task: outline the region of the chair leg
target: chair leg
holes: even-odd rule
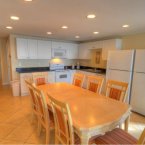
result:
[[[42,127],[40,122],[39,121],[38,119],[38,131],[37,129],[38,133],[38,136],[40,136],[41,131]]]
[[[46,144],[49,144],[50,134],[50,130],[46,128]]]

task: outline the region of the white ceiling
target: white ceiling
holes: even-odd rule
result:
[[[24,0],[0,0],[0,37],[5,37],[12,33],[28,35],[35,36],[41,36],[51,38],[67,40],[78,41],[83,41],[103,38],[119,36],[125,35],[145,32],[145,0],[34,0],[31,2],[24,2]],[[86,16],[91,13],[94,13],[96,16],[96,18],[92,20],[87,20]],[[20,21],[14,21],[10,20],[10,15],[15,15],[20,17]],[[122,24],[128,24],[131,26],[126,29],[122,28]],[[67,25],[69,28],[66,30],[61,29],[61,25]],[[14,28],[11,30],[6,29],[5,27],[10,25]],[[45,33],[49,30],[54,34],[50,36]],[[97,35],[92,34],[95,30],[101,32]],[[75,38],[76,34],[80,36],[80,40]]]

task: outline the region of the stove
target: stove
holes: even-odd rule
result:
[[[65,70],[64,67],[65,67],[64,64],[50,64],[50,69],[51,71],[55,71],[55,82],[65,82],[70,83],[71,81],[71,75],[69,70]]]

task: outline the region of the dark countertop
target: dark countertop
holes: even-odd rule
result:
[[[27,68],[16,68],[16,72],[21,73],[28,73],[37,72],[41,72],[52,71],[48,68],[50,67],[31,67]],[[106,74],[106,69],[98,68],[84,66],[80,66],[80,69],[77,69],[75,65],[74,71],[75,70],[77,70],[89,72],[100,74]],[[72,67],[70,66],[65,66],[65,70],[66,69],[72,70]]]

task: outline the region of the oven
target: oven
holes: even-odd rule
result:
[[[71,78],[70,73],[70,71],[68,70],[59,70],[61,71],[56,71],[55,74],[55,81],[58,82],[65,82],[70,83]]]

